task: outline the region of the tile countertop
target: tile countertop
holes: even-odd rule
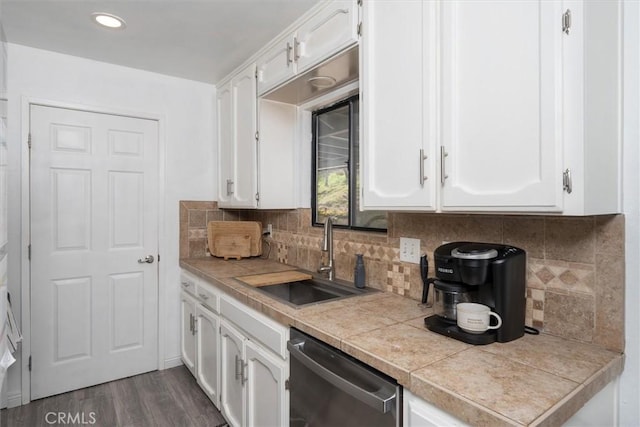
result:
[[[251,307],[287,326],[293,326],[338,348],[394,378],[414,394],[473,425],[526,425],[557,426],[567,420],[599,391],[623,371],[624,355],[597,347],[544,334],[528,335],[508,343],[496,343],[484,346],[473,346],[427,331],[422,320],[433,312],[413,300],[393,294],[380,292],[298,308],[284,304],[233,278],[238,276],[292,270],[296,267],[260,259],[248,259],[237,261],[225,261],[213,258],[181,259],[180,266]]]

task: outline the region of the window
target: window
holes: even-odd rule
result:
[[[354,96],[331,106],[312,113],[313,148],[312,183],[312,222],[317,225],[323,223],[327,216],[331,217],[334,225],[355,229],[386,230],[387,226],[386,211],[360,211],[359,160],[359,143],[358,120],[359,107],[358,96]]]

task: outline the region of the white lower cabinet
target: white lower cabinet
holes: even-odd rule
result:
[[[219,392],[220,388],[220,323],[219,316],[202,305],[198,305],[197,310],[196,337],[196,355],[196,378],[198,383],[217,408],[220,406],[220,396]]]
[[[403,427],[423,427],[468,426],[468,425],[450,414],[425,401],[414,395],[405,388],[403,398]]]
[[[181,357],[184,364],[191,372],[204,392],[219,409],[220,403],[220,319],[218,313],[218,296],[213,287],[185,272],[181,273]]]
[[[247,426],[281,426],[288,425],[288,412],[287,395],[285,386],[288,369],[288,362],[275,357],[251,341],[246,341],[245,351],[246,363],[246,386]]]
[[[221,302],[221,310],[222,316],[220,329],[221,333],[221,383],[220,388],[222,413],[232,427],[256,426],[275,427],[288,424],[289,402],[285,384],[288,377],[288,362],[285,352],[281,351],[288,338],[288,329],[276,323],[236,301],[222,297]]]
[[[195,316],[196,310],[196,302],[195,298],[185,291],[181,291],[181,357],[185,366],[195,375],[196,359]]]

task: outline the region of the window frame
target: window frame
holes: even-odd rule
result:
[[[324,225],[317,218],[317,176],[318,134],[317,117],[322,114],[347,106],[349,107],[349,144],[348,151],[349,159],[347,163],[348,179],[348,225],[333,224],[334,227],[348,230],[387,233],[388,228],[379,228],[355,226],[356,220],[356,214],[358,210],[357,201],[357,192],[353,190],[357,187],[358,174],[356,170],[356,165],[360,159],[353,159],[353,155],[356,151],[355,146],[356,142],[354,137],[357,131],[355,126],[359,126],[359,120],[354,120],[354,108],[357,108],[358,118],[360,113],[360,100],[359,94],[356,94],[311,112],[312,127],[312,135],[311,142],[312,146],[311,195],[311,220],[312,226],[318,227]],[[358,154],[361,147],[360,141],[358,139]]]

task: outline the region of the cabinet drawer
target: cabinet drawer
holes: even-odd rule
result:
[[[196,295],[196,288],[200,280],[193,275],[185,271],[182,271],[180,277],[181,288],[186,292],[194,296]]]
[[[277,323],[260,313],[225,295],[220,297],[220,314],[225,317],[248,334],[249,339],[258,342],[278,355],[283,359],[287,359],[286,341],[287,343],[289,329]]]
[[[196,296],[202,304],[216,313],[219,313],[219,295],[212,286],[205,282],[198,282],[196,289]]]

